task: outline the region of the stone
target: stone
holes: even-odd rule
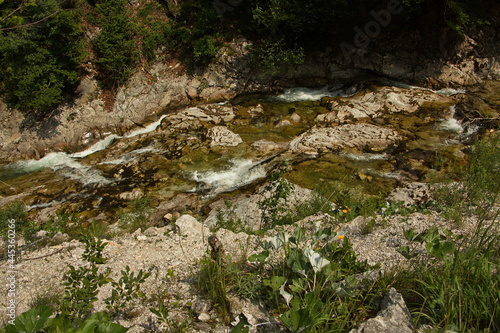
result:
[[[55,243],[62,243],[68,241],[70,239],[68,234],[63,233],[59,232],[58,232],[52,237],[52,241]]]
[[[277,150],[287,149],[288,147],[288,143],[284,142],[276,142],[263,139],[262,140],[254,141],[256,142],[252,143],[252,148],[253,148],[262,153],[266,153],[271,152]]]
[[[351,330],[350,333],[413,333],[414,329],[411,323],[411,316],[407,307],[401,294],[397,292],[394,288],[391,288],[382,301],[381,305],[381,309],[375,318],[372,318],[361,324],[359,328]]]
[[[243,141],[239,135],[231,131],[225,126],[216,126],[210,129],[209,128],[207,135],[211,140],[210,146],[214,147],[215,146],[226,146],[230,147],[237,146],[243,142]]]
[[[340,230],[341,232],[346,234],[347,235],[357,235],[361,234],[367,222],[366,218],[362,216],[359,216],[342,226]]]
[[[315,127],[301,134],[290,143],[290,150],[295,153],[299,153],[316,154],[331,151],[338,151],[347,148],[353,148],[361,151],[368,149],[374,151],[382,151],[403,138],[399,135],[395,130],[365,123],[359,123],[355,124],[347,124],[334,127],[327,127],[323,128]]]
[[[291,120],[296,123],[300,122],[302,119],[302,117],[298,114],[295,112],[291,115]]]
[[[153,237],[158,235],[158,229],[155,227],[151,227],[147,229],[142,233],[146,236],[149,237]]]
[[[38,238],[43,238],[47,236],[48,232],[44,230],[40,230],[36,232],[35,237]]]
[[[183,236],[189,235],[192,236],[202,236],[210,231],[206,228],[205,228],[203,224],[195,219],[192,215],[182,215],[176,220],[175,225],[177,226],[179,233]]]
[[[396,188],[391,192],[387,198],[387,201],[392,202],[402,202],[405,206],[409,206],[423,204],[427,203],[432,197],[431,191],[429,185],[424,183],[413,182],[405,185],[406,186]]]
[[[209,321],[211,320],[211,316],[208,314],[204,312],[205,313],[200,313],[198,317],[198,321],[199,320],[203,322]]]
[[[191,308],[191,310],[195,313],[207,313],[211,308],[212,307],[211,302],[198,296],[192,301]]]
[[[369,118],[373,119],[389,113],[398,113],[403,112],[412,113],[417,111],[422,107],[427,105],[440,106],[445,110],[456,102],[450,97],[441,95],[426,89],[406,89],[395,87],[380,87],[373,91],[362,92],[352,97],[323,97],[321,104],[333,112],[322,114],[317,116],[316,121],[322,123],[345,123],[351,120],[356,120],[365,118]]]
[[[290,126],[292,126],[292,123],[288,120],[284,119],[286,120],[282,120],[275,125],[276,128],[280,128]]]
[[[172,213],[168,213],[164,215],[163,218],[166,222],[171,222],[173,219],[173,215]]]
[[[148,237],[144,235],[139,235],[135,238],[139,241],[143,241],[147,240]]]
[[[134,189],[132,191],[126,192],[121,193],[119,196],[120,199],[125,201],[129,201],[137,199],[143,196],[144,194],[142,190],[138,188]]]

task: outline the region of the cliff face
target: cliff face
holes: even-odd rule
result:
[[[206,101],[226,100],[243,93],[263,92],[282,87],[303,86],[317,87],[348,81],[358,81],[379,76],[395,80],[428,87],[464,86],[479,84],[485,79],[500,80],[500,64],[498,55],[500,51],[499,34],[494,26],[478,34],[474,38],[466,36],[449,51],[447,57],[437,58],[415,51],[415,45],[422,44],[421,34],[393,39],[386,37],[371,41],[370,48],[348,48],[348,53],[334,56],[329,52],[311,55],[302,66],[295,71],[272,77],[259,72],[260,68],[252,68],[248,55],[250,42],[243,39],[233,41],[221,50],[216,61],[203,70],[188,73],[179,62],[159,63],[137,71],[126,85],[120,88],[115,96],[107,96],[98,86],[96,79],[92,74],[81,81],[74,104],[62,106],[45,119],[34,121],[0,103],[0,160],[9,161],[33,157],[38,158],[51,151],[76,151],[106,133],[120,132],[145,121],[148,117],[194,103]],[[441,43],[445,43],[447,35],[443,33]]]

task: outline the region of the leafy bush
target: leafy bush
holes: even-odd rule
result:
[[[277,225],[282,224],[290,218],[290,215],[286,213],[290,210],[286,201],[294,189],[294,185],[290,183],[284,178],[284,174],[287,170],[287,163],[283,162],[278,168],[270,174],[268,183],[265,187],[266,197],[259,201],[258,205],[262,212],[262,219],[260,229],[271,228]]]
[[[213,2],[198,0],[181,2],[180,17],[175,23],[175,29],[172,35],[172,43],[171,47],[178,50],[181,57],[191,68],[198,66],[205,66],[213,60],[221,47],[223,38],[222,22],[217,12]]]
[[[25,2],[17,0],[0,4],[0,13],[3,8],[8,12],[17,7],[21,9],[15,13],[15,18],[8,27],[14,28],[0,32],[0,83],[0,92],[11,107],[26,111],[32,111],[36,110],[45,113],[63,101],[65,94],[70,92],[79,79],[79,72],[78,67],[83,59],[83,35],[77,11],[61,7],[60,2],[55,0]]]
[[[0,328],[0,332],[5,333],[33,333],[54,332],[77,333],[123,333],[128,331],[128,329],[120,325],[111,322],[108,315],[103,312],[96,313],[89,317],[78,327],[74,327],[74,323],[66,316],[58,316],[50,319],[52,312],[49,307],[43,306],[34,307],[22,314],[16,317],[14,324],[10,324],[3,328]]]
[[[119,312],[123,310],[127,304],[136,299],[141,295],[140,290],[140,286],[151,274],[139,270],[135,276],[128,266],[121,273],[121,277],[117,282],[109,277],[110,271],[109,269],[104,272],[100,272],[99,266],[107,261],[103,256],[102,253],[106,244],[101,241],[91,238],[82,240],[86,246],[82,257],[87,263],[87,264],[77,268],[71,265],[64,277],[64,283],[65,293],[60,306],[61,313],[67,317],[79,321],[85,319],[90,313],[93,308],[93,304],[97,299],[100,287],[108,283],[112,283],[112,293],[105,301],[109,311]]]
[[[99,21],[102,30],[97,38],[94,42],[94,46],[97,57],[97,62],[101,71],[101,79],[111,87],[115,87],[126,82],[134,70],[138,55],[134,41],[134,34],[135,26],[131,20],[126,8],[127,0],[105,0],[96,5],[97,11],[99,15]]]

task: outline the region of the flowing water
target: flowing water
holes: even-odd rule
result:
[[[320,104],[321,97],[350,97],[361,89],[363,84],[349,87],[327,87],[317,90],[302,88],[289,89],[279,95],[262,98],[242,99],[234,105],[237,117],[226,126],[242,137],[244,143],[236,147],[211,147],[206,143],[205,130],[187,129],[172,132],[164,122],[169,120],[169,115],[164,115],[151,124],[131,131],[122,136],[111,133],[84,150],[72,154],[60,152],[50,153],[38,160],[23,160],[0,168],[0,195],[5,197],[25,193],[23,201],[32,211],[64,205],[79,211],[92,211],[91,216],[103,211],[113,213],[126,204],[119,194],[139,188],[146,194],[160,201],[167,200],[177,193],[198,193],[207,200],[263,180],[279,160],[289,160],[291,167],[286,177],[300,186],[313,188],[319,185],[347,186],[370,195],[385,195],[399,182],[411,180],[428,181],[428,174],[447,171],[452,163],[463,163],[462,141],[474,134],[477,128],[456,118],[455,106],[451,106],[446,117],[426,122],[414,114],[387,115],[384,122],[398,125],[410,138],[403,144],[383,152],[366,152],[346,151],[321,154],[313,159],[294,155],[284,149],[268,153],[256,152],[251,145],[260,140],[272,141],[278,144],[288,142],[314,125],[316,116],[329,111]],[[300,122],[281,127],[276,124],[298,115]],[[434,92],[449,96],[466,91],[447,89]],[[263,110],[259,116],[247,116],[258,107]],[[203,123],[206,129],[214,125]],[[409,90],[417,87],[403,86]]]

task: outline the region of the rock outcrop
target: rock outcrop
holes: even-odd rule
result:
[[[423,89],[406,89],[395,87],[383,87],[378,89],[366,92],[364,91],[352,97],[347,98],[343,97],[326,97],[322,99],[322,104],[333,112],[320,115],[315,119],[319,122],[326,123],[344,123],[350,120],[357,120],[365,118],[372,119],[386,114],[403,112],[412,113],[417,111],[422,107],[431,106],[435,109],[437,105],[445,108],[454,104],[455,100],[447,96]]]
[[[335,127],[320,128],[316,127],[302,134],[290,143],[290,151],[295,153],[316,154],[331,151],[339,151],[346,148],[356,149],[361,151],[365,150],[376,151],[382,151],[388,148],[392,144],[401,139],[400,135],[394,130],[366,123],[359,123],[355,124],[347,124]]]
[[[351,330],[350,333],[413,333],[414,329],[411,323],[411,318],[410,313],[401,294],[397,292],[393,287],[387,293],[381,304],[381,309],[375,318],[371,318],[366,322],[362,324],[359,328]]]
[[[242,138],[237,134],[231,131],[225,126],[216,126],[209,129],[207,133],[207,137],[211,139],[210,147],[218,146],[229,147],[237,146],[243,142]]]

